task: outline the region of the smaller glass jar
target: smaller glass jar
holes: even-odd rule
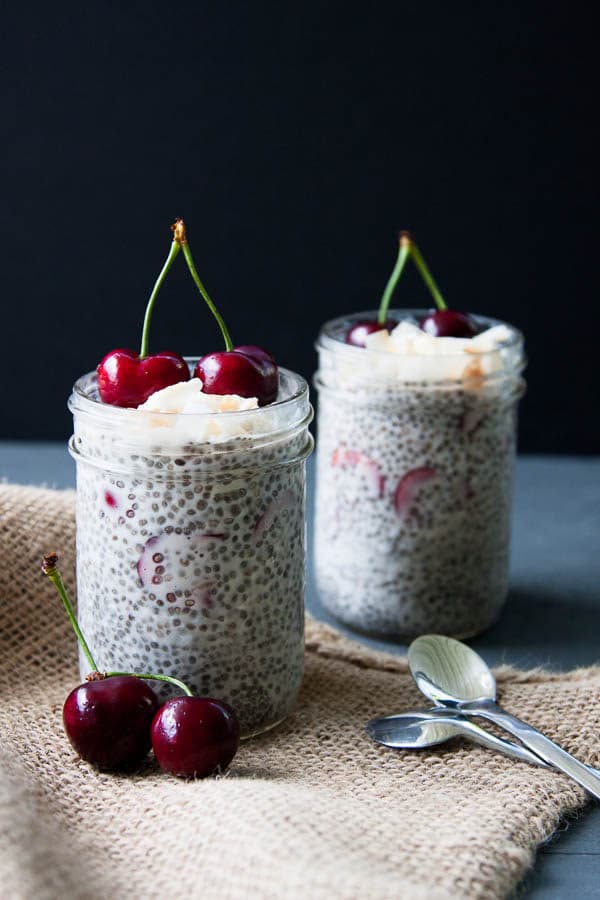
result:
[[[160,414],[111,406],[98,401],[96,374],[84,375],[75,385],[69,403],[75,422],[69,449],[77,464],[77,574],[79,623],[101,670],[167,673],[187,682],[196,694],[224,700],[236,710],[244,737],[270,728],[287,716],[294,706],[303,673],[305,556],[305,463],[313,444],[308,428],[312,415],[306,382],[291,371],[281,370],[279,400],[261,409],[220,413]],[[170,686],[156,682],[156,691],[164,699],[172,694]],[[82,675],[88,670],[84,659],[80,658]]]
[[[314,382],[319,391],[315,539],[316,582],[323,603],[338,619],[363,632],[407,638],[430,631],[462,637],[478,634],[496,619],[507,595],[513,459],[515,452],[517,402],[525,387],[521,375],[524,365],[522,334],[509,327],[508,335],[499,347],[485,352],[409,357],[347,345],[344,336],[355,321],[377,317],[372,311],[326,322],[318,338],[319,368]],[[416,322],[426,310],[397,310],[391,314],[395,319]],[[504,323],[474,316],[481,330]]]

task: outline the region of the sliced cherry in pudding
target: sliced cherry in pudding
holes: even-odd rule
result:
[[[292,510],[297,507],[297,499],[293,491],[289,490],[284,490],[272,501],[258,518],[256,522],[249,542],[254,545],[261,541],[265,535],[269,532],[276,522],[279,515],[288,510]]]
[[[183,601],[188,606],[199,605],[208,609],[214,605],[214,596],[221,582],[209,567],[206,573],[209,550],[223,544],[228,535],[224,533],[204,533],[180,534],[163,532],[147,539],[136,566],[141,586],[145,592],[153,594],[160,605],[176,603],[183,593],[180,583],[180,574],[182,570],[188,573],[199,570],[196,579],[192,583],[190,574],[185,577],[185,586],[188,593]]]
[[[119,348],[108,353],[97,366],[98,388],[101,400],[105,403],[121,407],[136,408],[143,403],[155,392],[176,383],[189,380],[190,376],[188,365],[180,355],[171,351],[166,351],[142,358],[134,350]]]
[[[350,469],[363,476],[370,489],[370,493],[375,497],[383,498],[385,490],[385,477],[376,461],[372,459],[360,450],[340,447],[335,449],[332,454],[331,462],[332,468]]]
[[[405,473],[398,481],[394,494],[394,506],[396,513],[400,516],[409,515],[413,509],[420,490],[423,486],[437,477],[437,473],[434,468],[427,466],[412,469]]]

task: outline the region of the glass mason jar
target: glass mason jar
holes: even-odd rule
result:
[[[325,323],[318,338],[319,368],[314,382],[319,390],[315,540],[316,581],[322,602],[333,615],[361,632],[408,637],[432,631],[464,638],[481,632],[496,619],[507,595],[513,461],[515,456],[517,402],[523,391],[523,336],[513,328],[499,347],[485,352],[424,356],[406,356],[352,346],[343,341],[348,328],[357,320],[376,317],[376,313],[365,312]],[[398,310],[392,313],[393,319],[415,321],[426,313],[422,310]],[[481,317],[474,317],[481,330],[504,323]]]
[[[76,526],[78,609],[79,623],[101,670],[167,673],[187,682],[195,693],[227,701],[237,713],[244,737],[270,728],[286,717],[294,706],[303,674],[305,555],[305,462],[314,445],[308,430],[312,415],[306,382],[295,373],[281,369],[279,400],[266,407],[245,411],[213,413],[161,414],[106,405],[98,400],[96,373],[85,374],[75,385],[68,404],[74,416],[74,433],[68,446],[77,464]],[[162,700],[173,694],[169,684],[153,683]],[[80,657],[81,674],[88,672],[85,660]]]

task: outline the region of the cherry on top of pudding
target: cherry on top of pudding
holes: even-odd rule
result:
[[[252,445],[282,439],[304,425],[312,415],[306,381],[300,375],[281,367],[278,371],[278,393],[274,401],[266,406],[260,406],[257,398],[247,398],[234,394],[206,394],[200,379],[195,378],[169,386],[156,392],[137,408],[124,408],[104,403],[99,396],[96,372],[90,372],[78,379],[68,402],[75,419],[75,430],[72,452],[112,459],[126,452],[145,454],[151,447],[154,452],[179,455],[185,447],[194,446],[198,452],[223,456],[226,443],[234,453],[232,441],[241,449],[239,440],[247,438]],[[189,359],[186,363],[192,372],[197,360]]]
[[[110,405],[128,408],[139,408],[153,394],[172,385],[190,380],[190,372],[183,357],[171,350],[149,355],[149,327],[156,298],[177,255],[182,251],[194,283],[219,326],[225,345],[225,350],[204,355],[197,363],[194,375],[202,379],[205,394],[229,395],[233,394],[247,398],[256,397],[259,406],[268,405],[276,399],[279,385],[278,368],[273,356],[265,350],[255,345],[241,345],[234,347],[228,328],[199,277],[190,251],[183,220],[178,218],[171,227],[173,239],[168,256],[155,283],[146,307],[139,353],[127,348],[118,348],[106,354],[97,366],[98,392],[101,400]]]
[[[374,333],[385,330],[389,331],[394,328],[397,323],[390,319],[386,319],[384,323],[380,323],[375,319],[361,319],[353,324],[348,330],[345,336],[345,342],[351,345],[359,347],[366,347],[366,343],[367,337]]]
[[[480,333],[472,317],[468,313],[447,309],[439,309],[431,311],[418,322],[421,330],[435,337],[471,338]]]
[[[436,309],[430,310],[418,319],[418,325],[421,330],[436,337],[472,338],[478,334],[478,327],[473,317],[468,314],[457,310],[449,309],[412,235],[407,231],[401,231],[399,237],[398,253],[397,258],[382,295],[376,317],[358,319],[346,330],[345,343],[359,347],[366,347],[368,337],[383,330],[391,331],[395,323],[387,317],[392,297],[398,285],[408,260],[412,259],[432,297],[436,305]]]
[[[184,359],[177,353],[166,351],[144,357],[129,349],[121,348],[108,353],[97,367],[99,396],[107,404],[129,408],[140,408],[154,393],[173,385],[187,382],[190,378],[190,372]],[[267,405],[276,399],[278,388],[278,367],[272,355],[258,346],[243,345],[230,350],[208,354],[197,362],[194,374],[203,381],[203,393],[219,395],[235,394],[247,398],[256,398],[259,406]]]
[[[99,395],[104,403],[122,407],[135,408],[146,401],[153,393],[172,384],[189,380],[190,374],[184,359],[178,354],[171,351],[165,351],[142,358],[135,351],[125,348],[118,348],[106,354],[97,367]]]
[[[479,331],[472,316],[466,313],[447,309],[439,309],[430,311],[419,320],[419,326],[422,331],[434,337],[470,338],[478,335]],[[358,347],[367,347],[367,340],[372,334],[383,331],[391,331],[397,325],[397,321],[387,318],[384,323],[380,323],[375,319],[362,319],[354,323],[348,330],[345,337],[345,342]]]
[[[212,353],[201,358],[196,365],[194,375],[203,381],[203,391],[207,394],[236,394],[243,397],[256,398],[259,406],[267,405],[276,399],[278,388],[278,367],[272,355],[262,348],[252,345],[241,345],[230,350]]]

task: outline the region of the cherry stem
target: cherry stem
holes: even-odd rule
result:
[[[171,676],[159,674],[124,672],[100,672],[80,628],[57,566],[58,556],[52,553],[44,556],[42,563],[42,570],[48,577],[55,587],[62,601],[67,614],[89,665],[92,671],[86,680],[103,680],[109,677],[120,676],[131,676],[143,679],[167,682],[179,688],[188,696],[193,696],[192,690],[183,682]]]
[[[53,553],[44,556],[42,564],[42,570],[48,577],[53,584],[60,597],[87,661],[93,671],[97,670],[96,664],[78,623],[59,571],[57,567],[58,559],[57,555]]]
[[[148,355],[149,341],[149,327],[155,300],[170,269],[181,248],[180,244],[175,238],[172,243],[168,256],[158,277],[153,288],[146,308],[143,326],[140,353],[140,358],[144,358]]]
[[[406,263],[411,251],[411,239],[407,232],[401,232],[399,242],[399,250],[397,260],[385,288],[380,302],[377,320],[379,324],[384,325],[386,321],[390,303]]]
[[[135,677],[147,680],[155,680],[169,683],[179,688],[188,696],[194,696],[193,693],[187,685],[182,681],[171,676],[152,673],[141,673],[119,672],[108,672],[105,677],[122,676],[132,675]]]
[[[172,227],[174,234],[174,240],[178,242],[184,254],[185,259],[192,277],[200,293],[213,314],[218,324],[225,342],[226,351],[231,351],[233,348],[233,343],[227,327],[223,319],[209,295],[200,278],[196,269],[187,240],[184,223],[182,219],[177,219]]]
[[[408,232],[403,232],[409,244],[410,253],[414,262],[431,294],[439,310],[446,310],[447,306],[439,289],[419,249]]]

